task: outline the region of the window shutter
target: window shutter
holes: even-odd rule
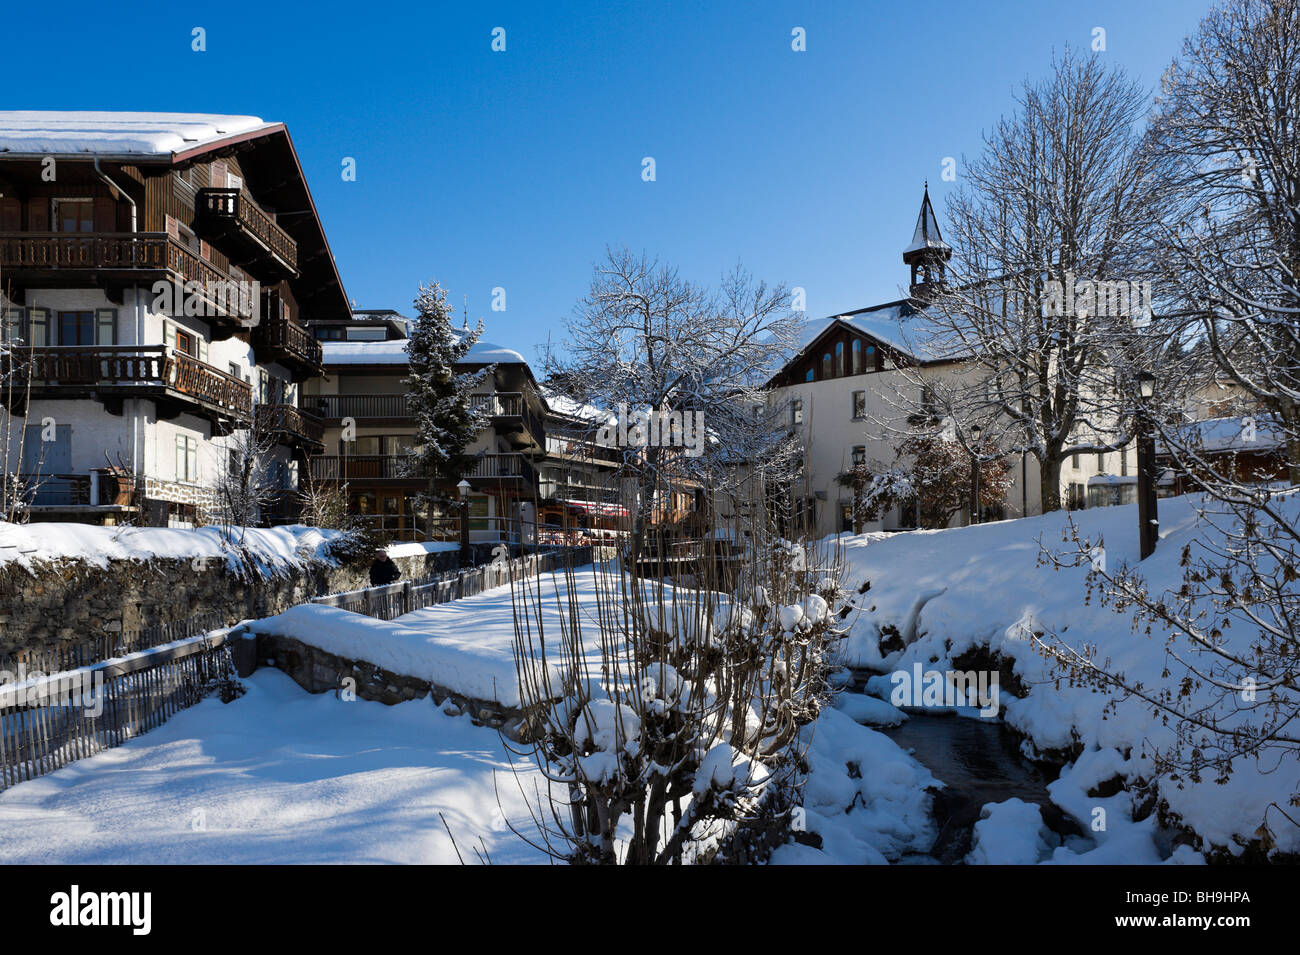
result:
[[[163,323],[163,343],[167,348],[174,349],[176,344],[175,326],[164,318]]]
[[[187,479],[193,481],[198,481],[197,452],[197,439],[186,437],[186,444],[187,453],[186,466],[186,471]]]
[[[43,308],[28,308],[28,322],[29,344],[35,347],[44,347],[50,344],[50,310]]]
[[[96,320],[95,341],[97,346],[111,346],[116,344],[116,328],[117,310],[112,308],[101,308],[96,310]]]
[[[176,447],[175,471],[177,480],[183,480],[185,475],[185,459],[186,453],[185,440],[184,436],[178,434],[175,439]]]
[[[203,337],[199,336],[197,339],[197,357],[199,361],[206,363],[208,359],[208,343]]]
[[[20,340],[26,343],[26,333],[24,327],[24,309],[17,307],[7,307],[4,313],[4,340],[6,344]]]

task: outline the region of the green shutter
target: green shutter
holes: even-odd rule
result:
[[[22,340],[26,344],[26,332],[24,326],[24,309],[20,307],[7,307],[4,314],[4,339],[6,343]]]
[[[111,346],[116,345],[116,330],[117,310],[112,308],[101,308],[96,310],[96,321],[95,340],[97,346]]]

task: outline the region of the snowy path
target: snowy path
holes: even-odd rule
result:
[[[498,804],[492,776],[496,773],[507,814],[525,832],[529,817],[496,732],[438,712],[428,699],[388,707],[371,701],[342,702],[330,694],[310,696],[279,671],[262,669],[247,680],[248,695],[226,706],[210,698],[138,740],[0,793],[0,863],[457,863],[458,859],[438,813],[443,813],[467,862],[476,861],[471,848],[482,837],[494,862],[546,862],[509,830]]]

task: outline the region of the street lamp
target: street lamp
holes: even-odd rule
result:
[[[463,478],[456,486],[460,500],[460,561],[462,566],[468,566],[470,558],[468,507],[471,484]]]
[[[970,429],[973,437],[971,453],[972,462],[971,467],[971,479],[970,524],[979,523],[979,477],[978,454],[978,442],[983,429],[977,424]]]
[[[1154,552],[1158,535],[1158,507],[1156,495],[1155,456],[1154,438],[1150,417],[1150,402],[1155,392],[1155,376],[1149,372],[1143,371],[1138,374],[1136,380],[1140,399],[1137,417],[1138,432],[1137,439],[1137,496],[1139,529],[1140,559],[1145,559]]]

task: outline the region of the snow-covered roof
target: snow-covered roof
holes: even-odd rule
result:
[[[205,147],[232,137],[280,126],[252,116],[188,113],[0,110],[0,154],[43,156],[48,155],[84,154],[90,156],[131,156],[169,158],[175,154]]]
[[[848,326],[920,361],[935,361],[953,357],[943,355],[930,340],[931,332],[927,327],[922,313],[907,299],[896,302],[828,317],[806,323],[801,331],[794,358],[801,354],[818,338],[837,322]]]
[[[406,364],[408,360],[407,351],[408,339],[395,339],[386,341],[325,341],[321,342],[324,362],[327,365],[362,364]],[[526,360],[519,352],[497,345],[480,341],[473,345],[462,361],[477,364],[511,363],[526,364]]]
[[[592,405],[580,402],[557,390],[543,387],[539,389],[550,410],[558,414],[596,424],[604,424],[616,420],[616,414],[608,410],[603,410]]]
[[[1183,438],[1194,449],[1212,453],[1233,452],[1258,452],[1274,450],[1285,444],[1285,433],[1271,415],[1261,415],[1257,417],[1243,416],[1222,417],[1192,422],[1182,428]],[[1157,451],[1164,454],[1167,450],[1163,441],[1157,441]]]

